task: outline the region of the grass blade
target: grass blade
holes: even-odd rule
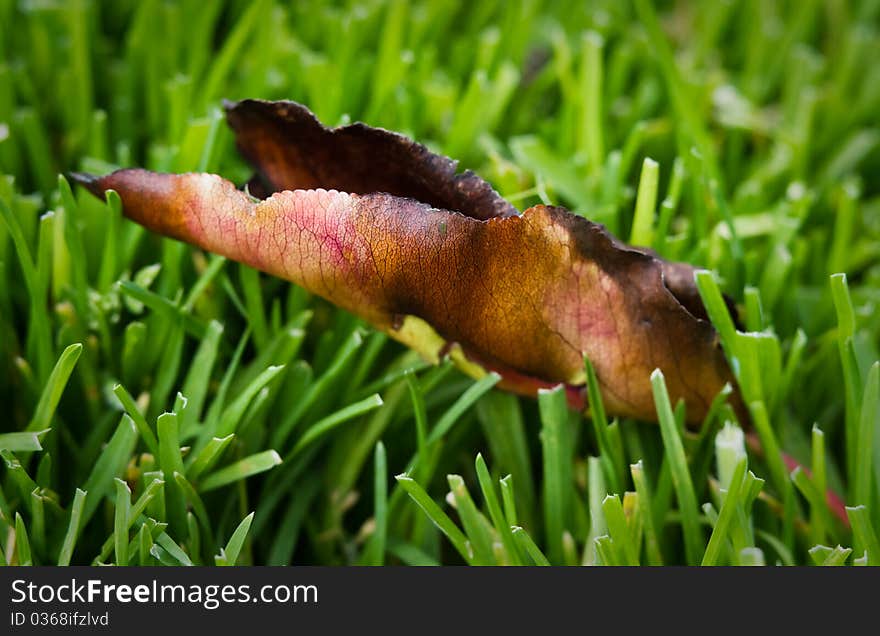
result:
[[[31,552],[29,539],[24,522],[20,514],[16,511],[15,518],[15,532],[14,536],[15,542],[15,549],[17,556],[17,561],[20,566],[29,566],[34,565]]]
[[[521,563],[518,547],[508,522],[505,518],[484,459],[481,454],[478,454],[475,463],[477,475],[484,501],[488,510],[493,524],[500,537],[508,558],[512,564],[517,565]]]
[[[305,431],[289,454],[291,458],[297,455],[305,448],[342,423],[355,418],[383,405],[382,399],[377,393],[367,398],[344,408],[320,420]]]
[[[874,445],[874,430],[880,426],[880,362],[875,362],[868,372],[862,399],[857,437],[857,448],[855,458],[855,483],[853,489],[853,501],[857,504],[870,505],[875,472],[872,462]]]
[[[623,457],[617,452],[611,441],[607,419],[602,399],[600,386],[593,366],[590,360],[585,357],[584,362],[590,412],[599,448],[599,459],[602,463],[605,474],[606,483],[610,486],[610,492],[622,493],[623,489]]]
[[[47,434],[52,429],[46,429],[41,431],[9,433],[0,434],[0,450],[6,450],[16,452],[20,452],[39,451],[43,448],[40,442],[40,438]]]
[[[484,394],[497,384],[502,377],[496,373],[492,372],[471,385],[449,408],[441,417],[428,436],[426,444],[431,445],[448,433],[463,414]]]
[[[637,197],[630,241],[632,245],[651,247],[654,241],[654,224],[659,176],[659,166],[657,162],[647,156],[643,162]]]
[[[688,564],[696,564],[701,560],[703,535],[699,525],[697,503],[680,435],[674,417],[662,372],[658,369],[651,374],[651,381],[663,442],[670,465],[673,483],[677,495],[682,522]]]
[[[188,408],[181,423],[181,433],[185,437],[195,424],[201,414],[218,351],[223,330],[223,325],[216,321],[211,321],[208,325],[205,336],[202,340],[194,356],[181,391],[188,399]]]
[[[492,536],[489,531],[489,525],[476,507],[465,485],[463,478],[458,475],[448,475],[447,479],[463,528],[472,548],[474,557],[472,564],[477,565],[495,565]]]
[[[571,458],[568,425],[568,406],[564,387],[561,385],[551,390],[540,389],[538,397],[539,408],[542,425],[540,437],[542,446],[544,467],[544,511],[547,540],[551,560],[555,563],[563,563],[563,553],[562,538],[569,525],[567,515],[571,509]]]
[[[645,475],[642,460],[630,466],[631,473],[638,497],[638,503],[644,529],[645,547],[648,565],[655,566],[662,565],[663,561],[659,545],[659,541],[654,524],[649,488]]]
[[[857,546],[856,552],[867,551],[868,565],[875,566],[880,565],[880,541],[871,523],[867,508],[863,505],[852,507],[847,507],[846,512],[852,526],[854,538]]]
[[[187,470],[187,477],[191,480],[195,480],[204,472],[210,469],[220,458],[224,451],[235,437],[234,433],[222,438],[214,437],[206,444],[204,448],[195,455]]]
[[[512,531],[515,538],[519,543],[520,547],[531,557],[535,565],[540,566],[551,566],[550,562],[534,541],[522,527],[518,526],[513,526]]]
[[[115,479],[116,491],[114,520],[114,540],[115,562],[117,566],[123,566],[128,565],[129,551],[129,538],[128,534],[130,510],[131,506],[131,492],[127,484],[123,481],[117,478]]]
[[[624,557],[623,565],[639,566],[639,556],[629,529],[627,525],[623,507],[617,494],[606,496],[603,502],[602,506],[611,539],[619,554]]]
[[[165,495],[168,514],[168,520],[173,531],[177,533],[185,533],[185,503],[183,495],[174,477],[175,472],[184,472],[179,439],[179,421],[176,413],[163,413],[157,420],[157,427],[159,450],[159,464],[166,484]]]
[[[716,565],[723,545],[726,540],[731,523],[736,513],[737,507],[741,505],[741,493],[747,464],[747,460],[744,456],[737,464],[730,481],[730,485],[725,497],[712,533],[702,559],[701,565],[706,566]]]
[[[428,517],[449,540],[462,557],[468,563],[472,563],[474,559],[470,544],[464,534],[423,489],[409,476],[402,474],[394,477],[403,489],[424,512]]]
[[[143,414],[138,407],[134,399],[123,385],[118,384],[113,387],[113,392],[119,400],[126,412],[135,424],[141,437],[149,450],[154,456],[159,457],[159,450],[158,441],[155,434]]]
[[[67,530],[63,540],[57,563],[60,566],[69,566],[79,534],[82,516],[87,496],[86,492],[77,488],[70,509],[70,515]]]
[[[225,410],[215,430],[211,432],[211,436],[225,437],[235,432],[241,422],[246,410],[256,395],[274,378],[283,370],[284,366],[270,366],[252,381],[232,403]],[[207,434],[207,426],[204,430]]]
[[[47,380],[33,416],[26,430],[31,431],[40,431],[50,427],[51,421],[65,388],[82,351],[82,345],[78,343],[67,346],[59,357]]]
[[[267,450],[242,459],[207,476],[201,483],[201,491],[206,492],[245,479],[250,476],[264,472],[282,463],[281,458],[275,450]]]
[[[254,512],[251,512],[242,520],[233,533],[225,547],[221,551],[220,555],[215,557],[215,564],[223,566],[234,566],[238,560],[241,551],[253,520]]]
[[[373,565],[384,565],[385,556],[388,520],[387,466],[386,452],[381,440],[376,446],[374,461],[374,504],[375,536],[373,552],[374,556]]]
[[[128,415],[123,415],[115,432],[96,462],[82,489],[88,495],[83,509],[80,527],[84,526],[91,518],[103,498],[110,493],[114,479],[122,474],[134,449],[137,439],[137,431],[133,421]]]
[[[163,532],[154,539],[157,545],[153,548],[161,547],[164,552],[174,560],[173,565],[193,566],[193,563],[183,549],[166,533]]]

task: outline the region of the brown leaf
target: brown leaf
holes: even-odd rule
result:
[[[455,163],[400,135],[358,124],[335,129],[324,128],[306,108],[296,103],[248,100],[227,105],[228,118],[241,151],[260,173],[249,191],[272,195],[258,201],[215,174],[168,175],[135,169],[118,171],[104,177],[74,176],[98,196],[109,188],[119,192],[126,216],[151,229],[292,281],[354,313],[435,361],[447,354],[473,376],[493,369],[502,375],[501,387],[533,396],[539,388],[565,383],[573,406],[584,405],[583,356],[588,356],[595,366],[609,414],[656,420],[649,377],[655,367],[663,371],[672,400],[684,399],[689,422],[700,422],[724,383],[734,383],[714,330],[705,317],[689,264],[667,263],[649,252],[623,245],[602,227],[559,207],[535,206],[521,214],[471,171],[457,176]]]

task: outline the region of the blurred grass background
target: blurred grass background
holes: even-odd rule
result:
[[[629,2],[228,2],[0,0],[0,359],[0,456],[0,563],[241,564],[458,563],[880,563],[880,446],[877,350],[880,331],[880,69],[880,1]],[[718,407],[698,433],[683,431],[681,410],[667,401],[662,376],[653,377],[661,425],[569,414],[558,391],[527,401],[492,390],[493,375],[475,383],[444,364],[434,369],[352,317],[286,283],[149,233],[122,219],[117,196],[102,203],[71,189],[59,172],[141,166],[164,171],[212,171],[242,183],[250,176],[222,120],[220,101],[249,97],[300,100],[329,125],[358,120],[400,131],[476,170],[521,209],[538,202],[562,204],[634,242],[711,269],[699,282],[753,415],[764,453],[747,449],[732,412]],[[718,310],[719,288],[737,299],[749,331],[738,334]],[[834,517],[822,494],[829,487],[846,500],[849,526]],[[804,467],[790,472],[776,450],[794,456]]]

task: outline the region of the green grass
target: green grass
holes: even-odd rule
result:
[[[0,456],[0,563],[21,564],[763,564],[880,565],[880,121],[880,2],[594,2],[348,2],[41,2],[0,0]],[[496,375],[473,383],[446,364],[432,367],[351,316],[294,286],[149,233],[122,219],[117,195],[99,202],[58,176],[72,170],[103,172],[119,166],[216,171],[242,184],[250,176],[220,116],[221,98],[295,98],[331,125],[357,119],[403,132],[475,169],[518,206],[558,202],[661,254],[701,265],[700,290],[737,377],[761,450],[741,437],[733,412],[719,398],[700,431],[685,431],[682,408],[670,403],[661,373],[652,377],[660,424],[610,419],[594,398],[593,419],[568,411],[558,390],[533,401],[494,390]],[[739,303],[747,331],[739,332],[724,310],[722,290]],[[829,508],[827,490],[836,492],[847,507]],[[590,394],[599,393],[591,365],[586,361]],[[778,450],[801,463],[793,471]]]

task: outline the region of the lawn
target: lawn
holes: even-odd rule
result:
[[[361,2],[0,0],[0,408],[0,564],[411,564],[757,564],[880,565],[880,64],[880,1],[603,2]],[[222,100],[252,98],[297,100],[330,126],[357,120],[404,133],[480,174],[519,209],[551,202],[607,226],[615,235],[707,269],[697,281],[752,417],[741,424],[720,398],[700,428],[688,429],[660,374],[652,376],[657,422],[607,418],[595,399],[591,417],[568,410],[562,389],[523,399],[493,388],[497,375],[471,380],[447,361],[435,367],[353,316],[285,281],[154,234],[122,218],[118,195],[100,201],[64,178],[73,170],[103,174],[117,167],[214,172],[243,185],[251,176],[223,119]],[[723,308],[722,291],[736,301],[742,324],[738,331]]]

